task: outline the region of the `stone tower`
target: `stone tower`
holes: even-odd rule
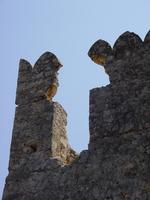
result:
[[[51,101],[51,99],[54,95],[59,84],[58,81],[58,71],[62,65],[54,54],[46,51],[38,60],[32,68],[31,64],[25,60],[21,59],[20,62],[18,79],[16,97],[16,109],[10,154],[9,169],[9,174],[6,181],[6,185],[3,199],[30,199],[31,191],[38,193],[34,190],[34,186],[41,183],[43,188],[47,187],[50,184],[48,179],[45,184],[46,171],[54,172],[49,169],[54,168],[58,168],[59,164],[57,163],[65,164],[69,164],[75,156],[75,152],[71,149],[67,141],[66,131],[67,119],[66,120],[67,115],[61,105],[55,102]],[[51,179],[51,184],[53,188],[53,183]],[[42,174],[38,173],[42,171]],[[22,194],[25,192],[25,196]]]
[[[43,89],[39,83],[45,79],[40,70],[32,77],[37,77],[32,82],[30,75],[36,71],[36,66],[32,69],[29,64],[25,62],[25,69],[22,64],[19,74],[26,73],[22,77],[28,77],[28,82],[24,83],[27,79],[23,80],[18,79],[17,100],[17,105],[11,149],[9,172],[4,191],[3,200],[81,200],[150,200],[150,33],[149,31],[143,42],[135,33],[125,32],[116,41],[113,48],[106,42],[102,40],[97,41],[90,49],[88,54],[94,62],[103,66],[110,79],[110,84],[105,87],[99,88],[95,88],[90,91],[90,103],[89,126],[90,134],[89,149],[81,152],[79,156],[76,156],[73,150],[69,147],[65,133],[66,117],[65,113],[61,106],[51,101],[47,101],[43,96],[50,84]],[[23,93],[32,95],[27,97]],[[40,58],[41,63],[44,60]],[[39,86],[38,90],[36,84]]]

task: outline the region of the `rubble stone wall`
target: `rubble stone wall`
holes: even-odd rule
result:
[[[104,64],[104,68],[110,79],[110,84],[105,87],[95,88],[90,91],[90,101],[89,126],[90,134],[89,149],[81,152],[79,156],[69,147],[65,130],[66,122],[66,113],[58,103],[48,102],[39,95],[40,99],[37,102],[37,96],[32,95],[32,102],[26,104],[28,97],[23,100],[25,105],[18,106],[16,110],[10,157],[9,172],[4,191],[3,200],[65,200],[150,200],[150,33],[149,31],[143,42],[135,33],[125,32],[116,41],[112,49],[106,41],[102,41],[103,46],[99,40],[97,47],[98,55],[92,57],[97,64]],[[103,49],[106,43],[107,51]],[[102,54],[103,61],[99,59]],[[20,102],[19,96],[17,102]]]

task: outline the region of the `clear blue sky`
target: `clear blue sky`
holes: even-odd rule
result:
[[[24,58],[34,64],[40,55],[46,51],[50,51],[56,54],[65,67],[60,72],[59,78],[60,80],[60,86],[55,101],[58,101],[64,107],[68,114],[68,135],[71,146],[78,152],[84,149],[87,149],[89,137],[88,122],[89,98],[89,89],[102,86],[109,83],[108,78],[103,69],[97,65],[91,62],[87,55],[87,52],[91,45],[98,39],[102,39],[106,40],[112,45],[120,34],[128,30],[136,33],[140,35],[143,40],[150,27],[150,0],[128,0],[124,1],[118,0],[78,0],[74,1],[68,0],[0,0],[0,65],[1,69],[0,86],[1,93],[0,104],[1,121],[0,126],[1,133],[0,148],[0,194],[1,196],[5,178],[7,174],[8,162],[11,138],[15,107],[15,97],[18,68],[18,63],[20,58]]]

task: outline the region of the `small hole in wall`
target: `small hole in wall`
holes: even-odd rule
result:
[[[31,144],[30,147],[34,153],[35,152],[37,151],[37,145],[35,144]]]
[[[35,153],[37,150],[37,144],[33,143],[35,144],[24,144],[23,151],[23,152],[28,154]]]

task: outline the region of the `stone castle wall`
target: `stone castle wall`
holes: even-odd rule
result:
[[[24,60],[20,60],[19,74],[18,79],[16,99],[16,108],[13,132],[11,145],[9,167],[9,174],[6,180],[6,186],[5,186],[3,199],[29,199],[38,198],[39,195],[44,197],[45,192],[43,188],[51,187],[55,187],[52,178],[45,180],[45,177],[51,174],[55,176],[52,169],[56,170],[60,164],[62,165],[71,163],[76,156],[75,152],[70,147],[67,140],[66,130],[67,122],[67,114],[59,103],[50,101],[48,101],[45,94],[54,82],[58,83],[57,73],[60,64],[56,56],[49,52],[43,54],[32,68],[31,64]],[[36,185],[40,185],[40,192],[39,189]]]
[[[62,107],[57,103],[49,102],[42,97],[43,93],[48,87],[38,90],[38,96],[35,90],[36,95],[32,95],[31,101],[27,98],[23,99],[23,105],[19,105],[16,110],[14,127],[11,150],[9,169],[9,174],[7,178],[3,198],[3,200],[41,200],[104,200],[150,200],[150,97],[150,31],[146,36],[144,42],[135,33],[126,32],[119,37],[112,49],[107,42],[107,52],[105,47],[106,41],[96,43],[97,54],[93,56],[89,54],[95,62],[104,65],[105,70],[110,79],[110,84],[105,87],[92,89],[90,92],[90,103],[89,126],[90,134],[89,149],[82,151],[78,157],[68,144],[65,130],[66,122],[66,114]],[[36,111],[33,118],[32,113]],[[36,83],[31,81],[31,84]]]

